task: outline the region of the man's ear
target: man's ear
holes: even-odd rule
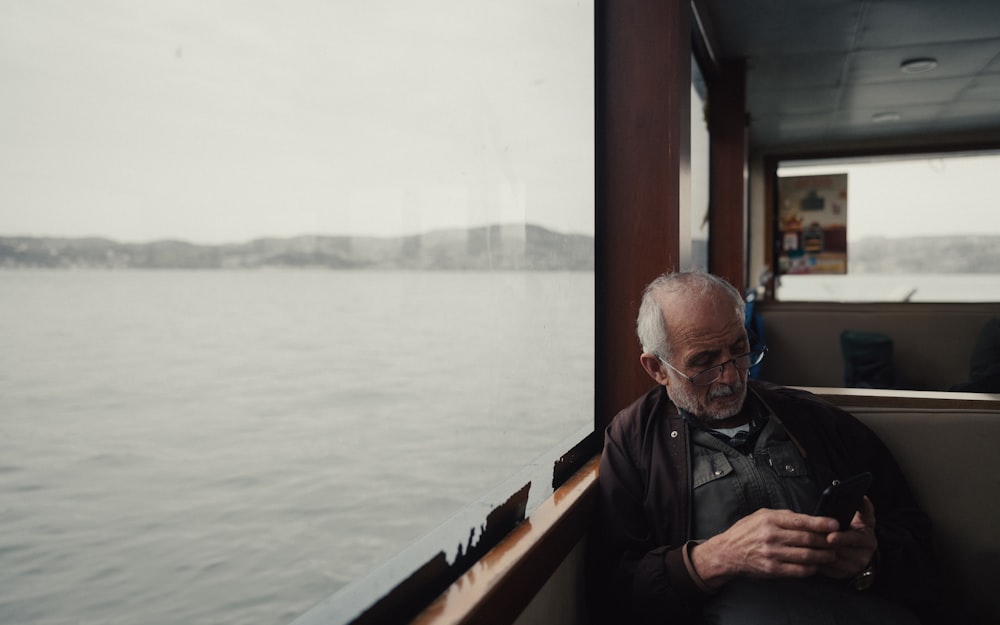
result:
[[[656,355],[647,352],[640,355],[640,363],[649,376],[659,384],[664,386],[668,386],[669,380],[665,366]]]

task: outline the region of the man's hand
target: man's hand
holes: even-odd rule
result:
[[[797,513],[787,510],[760,509],[737,522],[727,530],[694,547],[691,551],[691,561],[698,575],[709,587],[719,588],[735,576],[772,578],[783,577],[808,577],[829,569],[835,575],[857,573],[860,567],[846,573],[849,562],[852,566],[863,554],[859,539],[852,541],[838,535],[854,532],[837,532],[838,526],[834,519]]]
[[[855,513],[849,530],[830,533],[825,540],[832,547],[836,557],[834,561],[821,567],[820,573],[836,579],[845,579],[856,575],[868,566],[872,560],[878,546],[875,534],[875,515],[873,503],[865,496],[861,509]]]

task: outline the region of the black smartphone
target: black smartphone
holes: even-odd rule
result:
[[[872,473],[864,472],[843,480],[834,480],[832,484],[823,491],[814,514],[818,516],[831,517],[837,520],[841,531],[849,529],[851,521],[855,513],[861,506],[862,501],[870,486],[872,479]]]

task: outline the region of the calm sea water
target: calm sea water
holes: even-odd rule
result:
[[[231,623],[284,624],[453,515],[461,507],[593,419],[593,279],[590,274],[160,271],[0,271],[0,623],[17,625]]]

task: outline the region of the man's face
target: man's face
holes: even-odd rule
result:
[[[693,301],[672,302],[666,316],[670,324],[669,333],[671,348],[670,364],[689,376],[693,376],[704,370],[721,364],[749,351],[749,344],[745,330],[729,299],[719,296],[717,306],[711,299],[703,298]],[[730,363],[725,366],[720,378],[711,384],[702,386],[695,385],[669,368],[664,366],[667,377],[665,384],[669,395],[676,405],[693,414],[707,425],[726,420],[740,413],[746,394],[748,372],[739,370]]]

